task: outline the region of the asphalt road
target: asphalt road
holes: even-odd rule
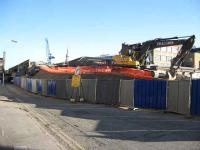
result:
[[[0,95],[10,100],[10,103],[17,103],[22,107],[21,111],[25,111],[32,120],[36,121],[38,125],[56,140],[61,145],[66,149],[99,149],[120,150],[124,149],[129,150],[142,150],[146,149],[151,150],[166,150],[170,149],[175,150],[200,150],[200,118],[186,118],[180,115],[155,111],[145,111],[141,110],[135,111],[126,111],[102,105],[84,104],[72,104],[66,101],[53,98],[45,97],[29,93],[13,85],[7,85],[0,88]]]

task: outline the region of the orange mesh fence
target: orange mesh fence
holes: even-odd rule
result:
[[[132,68],[119,67],[103,66],[80,66],[80,73],[83,74],[105,74],[127,76],[125,77],[144,79],[152,79],[152,75],[150,71],[145,70],[141,70]],[[56,67],[40,66],[40,69],[46,72],[54,74],[74,74],[76,67]]]

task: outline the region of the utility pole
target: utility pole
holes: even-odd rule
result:
[[[68,53],[68,48],[67,50],[65,62],[65,65],[68,65],[68,56],[69,58]]]

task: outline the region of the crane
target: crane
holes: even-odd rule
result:
[[[46,38],[45,37],[46,46],[46,50],[47,64],[50,65],[51,65],[51,60],[56,58],[50,53],[50,52],[48,39]]]

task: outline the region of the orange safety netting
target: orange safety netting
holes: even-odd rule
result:
[[[83,74],[95,74],[118,75],[124,76],[132,78],[148,79],[152,79],[153,78],[151,72],[149,71],[137,69],[131,68],[120,67],[102,66],[80,66],[80,73]],[[76,67],[56,67],[40,66],[40,70],[42,70],[49,73],[56,74],[74,74]]]

